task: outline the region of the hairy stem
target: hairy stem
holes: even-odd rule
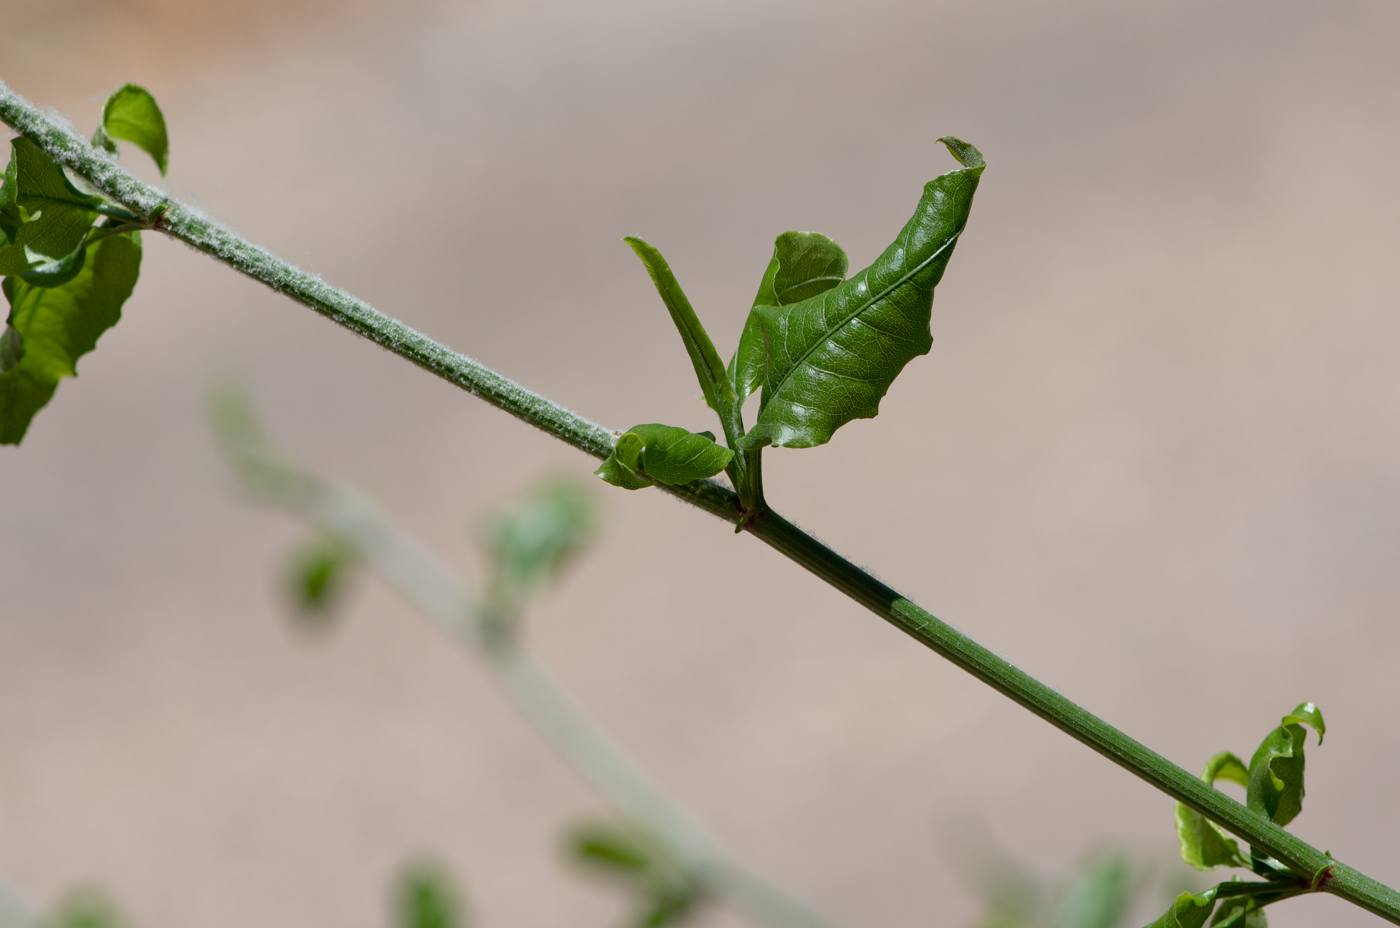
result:
[[[770,510],[747,530],[923,644],[1106,757],[1279,860],[1300,878],[1317,882],[1319,887],[1400,925],[1400,893],[1331,858],[1222,793],[956,631]],[[133,177],[108,156],[72,131],[45,117],[38,109],[0,83],[0,119],[42,147],[47,154],[147,221],[166,208],[158,228],[304,304],[353,331],[595,457],[605,458],[614,444],[609,431],[391,319],[351,295],[331,287]],[[735,525],[742,519],[737,498],[729,489],[713,481],[699,481],[688,486],[660,488]]]

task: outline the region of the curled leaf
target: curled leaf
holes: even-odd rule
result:
[[[836,287],[790,306],[761,306],[755,310],[763,328],[767,358],[760,415],[741,443],[745,449],[766,445],[808,447],[828,442],[836,429],[852,419],[876,416],[879,402],[907,362],[931,349],[930,319],[933,294],[966,223],[984,163],[976,148],[952,138],[943,140],[965,166],[928,182],[915,213],[894,242],[872,265]]]
[[[679,485],[714,475],[725,469],[733,457],[733,451],[716,443],[712,432],[693,433],[678,427],[659,424],[637,425],[620,437],[612,453],[594,473],[611,484],[628,489],[638,489],[659,482],[670,485]]]
[[[104,105],[101,124],[93,142],[107,150],[116,150],[111,139],[120,139],[135,144],[154,159],[163,177],[168,169],[168,137],[164,117],[153,96],[144,88],[128,83],[109,96]]]
[[[736,350],[729,363],[728,372],[740,405],[762,385],[766,366],[766,354],[762,325],[756,311],[759,306],[786,306],[811,298],[842,283],[848,268],[848,257],[836,242],[821,233],[790,231],[777,236],[772,257],[762,280]]]
[[[37,287],[16,276],[6,277],[2,289],[10,304],[8,323],[16,335],[5,334],[11,365],[0,374],[0,444],[19,444],[35,414],[50,400],[61,378],[75,376],[77,359],[94,348],[100,335],[120,320],[121,308],[133,290],[139,273],[141,247],[137,233],[110,236],[86,248],[86,260],[77,276],[57,287]],[[15,347],[23,348],[14,361]]]
[[[1304,789],[1305,758],[1304,753],[1305,725],[1312,726],[1318,733],[1320,742],[1325,729],[1320,710],[1311,703],[1303,703],[1283,718],[1280,725],[1266,736],[1250,762],[1247,787],[1247,805],[1251,810],[1265,815],[1276,824],[1287,825],[1301,812]]]
[[[1249,863],[1240,850],[1237,842],[1213,822],[1194,810],[1179,802],[1175,805],[1175,818],[1182,860],[1199,870],[1209,870],[1227,866],[1248,867]],[[1221,752],[1208,761],[1200,778],[1211,785],[1220,778],[1244,785],[1248,783],[1248,769],[1238,757],[1229,752]]]
[[[1202,928],[1214,909],[1217,889],[1213,888],[1197,894],[1182,892],[1164,914],[1158,919],[1150,924],[1147,928]]]

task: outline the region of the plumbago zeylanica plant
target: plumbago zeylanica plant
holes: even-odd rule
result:
[[[1184,861],[1201,870],[1238,866],[1255,875],[1178,897],[1154,926],[1264,926],[1266,905],[1307,893],[1327,892],[1400,925],[1400,895],[1283,829],[1302,810],[1305,725],[1324,735],[1322,714],[1306,702],[1284,717],[1247,763],[1228,752],[1212,758],[1197,778],[966,637],[779,516],[764,501],[760,463],[764,448],[820,446],[850,419],[876,416],[879,401],[908,361],[929,351],[932,296],[966,224],[985,161],[974,146],[950,137],[942,140],[961,166],[928,182],[910,221],[873,264],[848,279],[846,254],[826,236],[792,231],[779,236],[733,358],[725,365],[660,252],[639,239],[627,239],[647,269],[678,331],[725,440],[663,424],[642,424],[618,434],[581,417],[286,263],[119,167],[115,139],[133,143],[166,168],[168,145],[164,119],[149,92],[129,84],[111,95],[91,141],[49,117],[0,82],[0,118],[17,133],[0,193],[0,272],[11,311],[0,344],[0,442],[14,445],[102,333],[116,323],[139,275],[141,232],[156,231],[178,239],[601,461],[597,476],[627,490],[652,486],[736,525],[952,662],[1177,801],[1176,824]],[[757,920],[783,926],[822,925],[824,921],[735,865],[613,747],[532,659],[515,632],[525,591],[572,548],[582,523],[556,493],[496,535],[496,575],[477,598],[357,498],[286,465],[261,435],[244,407],[225,398],[216,417],[227,454],[254,493],[315,525],[326,540],[303,561],[305,598],[317,603],[350,560],[369,565],[399,587],[445,630],[476,650],[531,721],[638,831],[595,829],[577,837],[578,853],[626,877],[641,902],[636,924],[672,923],[711,897],[731,903]],[[432,879],[409,883],[406,921],[416,928],[443,928],[455,918]],[[1110,928],[1119,914],[1103,906],[1049,921],[1059,928]],[[1213,786],[1221,778],[1245,786],[1242,805]],[[758,419],[746,430],[740,409],[759,390]],[[733,489],[710,479],[724,470]]]

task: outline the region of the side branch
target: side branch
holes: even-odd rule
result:
[[[1279,860],[1302,880],[1310,881],[1329,866],[1331,875],[1321,888],[1400,925],[1400,893],[1329,857],[1151,750],[956,631],[772,511],[747,528],[754,535],[939,654],[1127,770]],[[0,83],[0,119],[42,147],[51,156],[146,221],[158,220],[158,228],[504,410],[595,457],[607,457],[614,443],[609,431],[382,314],[364,302],[317,279],[132,176],[107,155]],[[714,481],[698,481],[687,486],[662,489],[734,525],[741,519],[736,495]]]

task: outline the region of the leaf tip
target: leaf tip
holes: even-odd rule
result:
[[[984,168],[986,163],[984,157],[976,147],[953,136],[941,137],[938,141],[944,144],[955,159],[966,168]]]

